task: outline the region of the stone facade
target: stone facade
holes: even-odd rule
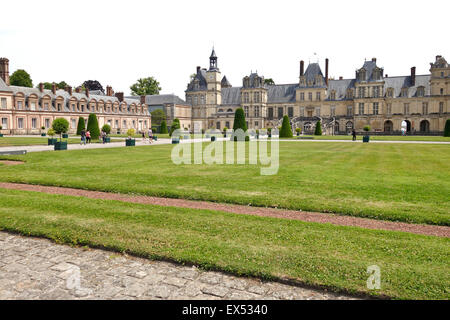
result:
[[[1,134],[38,134],[42,132],[41,127],[45,127],[45,131],[51,127],[52,121],[56,118],[66,118],[69,122],[69,133],[74,134],[76,131],[79,117],[85,117],[86,123],[90,112],[97,115],[100,128],[105,124],[110,124],[113,133],[125,133],[128,129],[133,128],[137,131],[146,130],[151,126],[151,118],[143,97],[135,99],[124,98],[123,93],[114,93],[108,85],[106,95],[99,91],[91,92],[77,88],[73,93],[71,87],[67,87],[63,90],[58,89],[54,83],[51,90],[44,89],[43,84],[39,84],[37,88],[11,86],[9,82],[9,61],[5,58],[0,58],[0,123],[2,127]]]
[[[198,67],[195,75],[185,90],[187,104],[192,105],[192,121],[201,122],[203,128],[214,129],[232,128],[235,110],[241,106],[244,110],[248,127],[253,129],[270,128],[281,125],[281,120],[284,115],[288,115],[294,128],[300,127],[304,133],[313,133],[318,120],[322,121],[323,131],[327,134],[347,134],[353,130],[361,131],[365,125],[370,125],[372,133],[389,134],[399,134],[404,127],[409,134],[440,134],[444,131],[445,122],[450,116],[450,68],[443,56],[436,56],[435,62],[430,64],[430,75],[417,75],[413,66],[410,75],[390,77],[377,64],[376,58],[365,62],[356,72],[355,79],[331,79],[328,75],[329,60],[325,60],[325,76],[318,63],[310,63],[304,71],[304,61],[300,62],[299,82],[293,84],[273,85],[266,84],[264,78],[256,73],[245,76],[241,87],[233,87],[221,74],[217,64],[217,57],[213,49],[210,59],[210,69]]]

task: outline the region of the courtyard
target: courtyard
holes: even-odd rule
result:
[[[1,198],[0,229],[20,234],[48,238],[58,243],[104,249],[152,260],[166,260],[179,264],[195,265],[201,270],[211,270],[272,281],[288,280],[300,287],[305,286],[358,296],[405,299],[448,299],[449,197],[450,150],[448,144],[406,143],[359,143],[316,141],[281,141],[280,146],[280,167],[277,175],[261,177],[258,166],[251,165],[175,165],[170,160],[171,145],[138,146],[131,148],[90,149],[59,152],[35,152],[20,156],[2,156],[1,159],[24,161],[19,166],[0,165]],[[378,265],[382,271],[381,289],[371,290],[366,287],[367,269],[371,265]],[[74,188],[62,194],[41,190],[39,186]],[[146,203],[120,197],[159,197],[160,202]],[[276,216],[251,214],[256,209],[278,210]],[[105,198],[84,194],[91,191],[101,191],[112,196]],[[331,218],[356,219],[354,224],[335,223]],[[307,220],[301,217],[315,212],[321,219]],[[198,206],[186,206],[169,200],[190,201]],[[14,190],[4,183],[19,183],[25,187]],[[385,224],[375,228],[360,221],[370,221]],[[228,206],[241,205],[238,214]],[[432,230],[417,233],[414,228]],[[212,205],[202,207],[200,200]]]

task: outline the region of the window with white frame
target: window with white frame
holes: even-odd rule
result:
[[[316,92],[316,100],[319,101],[321,100],[321,93],[320,92]]]
[[[258,106],[256,106],[255,105],[254,110],[255,117],[259,117],[260,115],[260,107]]]
[[[123,124],[122,127],[126,129],[127,128],[127,124],[126,120],[123,120]]]
[[[34,101],[32,101],[30,105],[30,109],[34,111],[35,109],[36,111],[36,102]]]
[[[22,118],[18,118],[18,123],[17,121],[18,127],[18,129],[23,129],[24,127],[24,119]]]
[[[428,113],[428,104],[427,102],[423,102],[422,107],[422,113],[423,115],[427,115]]]
[[[2,109],[6,109],[7,107],[7,99],[5,98],[1,98],[1,107]]]
[[[45,127],[48,128],[50,127],[50,119],[46,118],[44,122],[45,122]]]
[[[76,119],[71,119],[71,126],[72,128],[76,128],[77,124],[76,123]]]
[[[361,115],[365,114],[364,113],[364,103],[359,103],[359,108],[358,113]]]
[[[304,92],[301,92],[300,95],[300,100],[303,101],[305,100],[305,96]]]
[[[23,102],[22,101],[18,101],[17,103],[17,107],[18,109],[22,109],[23,107]]]
[[[3,129],[8,129],[8,118],[2,118],[1,123]]]
[[[31,121],[31,125],[32,129],[36,129],[37,127],[37,120],[36,118],[32,118]]]
[[[373,105],[373,113],[374,115],[378,115],[379,113],[379,104],[378,102],[374,102]]]
[[[248,117],[249,115],[249,107],[248,106],[244,106],[244,109],[245,117]]]

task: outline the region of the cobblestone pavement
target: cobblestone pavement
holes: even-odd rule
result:
[[[21,236],[0,231],[0,299],[355,299],[347,296],[282,284],[275,282],[264,282],[254,279],[231,276],[217,272],[203,271],[191,266],[183,266],[171,263],[142,259],[96,249],[81,248],[55,244],[48,240]]]

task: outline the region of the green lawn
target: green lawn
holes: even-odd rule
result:
[[[378,136],[372,135],[369,140],[378,141],[431,141],[446,142],[450,142],[450,137],[436,136]],[[330,136],[324,135],[320,136],[308,135],[301,136],[302,137],[312,137],[316,140],[352,140],[352,135],[340,135]],[[363,135],[357,135],[357,140],[362,140]],[[297,139],[296,133],[294,133],[294,137],[291,139]]]
[[[449,299],[449,239],[437,237],[415,235],[401,232],[379,231],[281,219],[242,215],[213,211],[136,204],[107,200],[96,200],[76,197],[0,189],[0,229],[18,232],[27,235],[43,236],[64,243],[106,248],[154,259],[167,259],[183,263],[193,263],[207,269],[221,270],[240,275],[249,275],[270,278],[286,277],[317,286],[324,286],[336,291],[358,292],[404,299]],[[366,289],[367,269],[368,265],[378,265],[381,270],[381,290],[374,291]]]
[[[2,157],[25,160],[25,164],[17,166],[5,166],[0,164],[0,181],[17,182],[70,187],[86,189],[213,201],[328,212],[381,219],[444,225],[450,225],[450,145],[402,144],[355,144],[331,142],[304,143],[280,142],[280,167],[277,175],[261,177],[259,165],[174,165],[170,159],[172,145],[144,147],[82,150],[32,153],[22,156]]]
[[[48,145],[48,137],[21,137],[5,136],[0,138],[0,147],[17,146],[21,146],[42,145]],[[73,144],[80,143],[80,137],[72,137],[72,136],[67,139],[63,139],[63,142],[67,140],[69,144]],[[111,139],[112,142],[119,141],[123,141],[123,139]],[[91,142],[94,143],[100,143],[102,142],[96,141]]]

